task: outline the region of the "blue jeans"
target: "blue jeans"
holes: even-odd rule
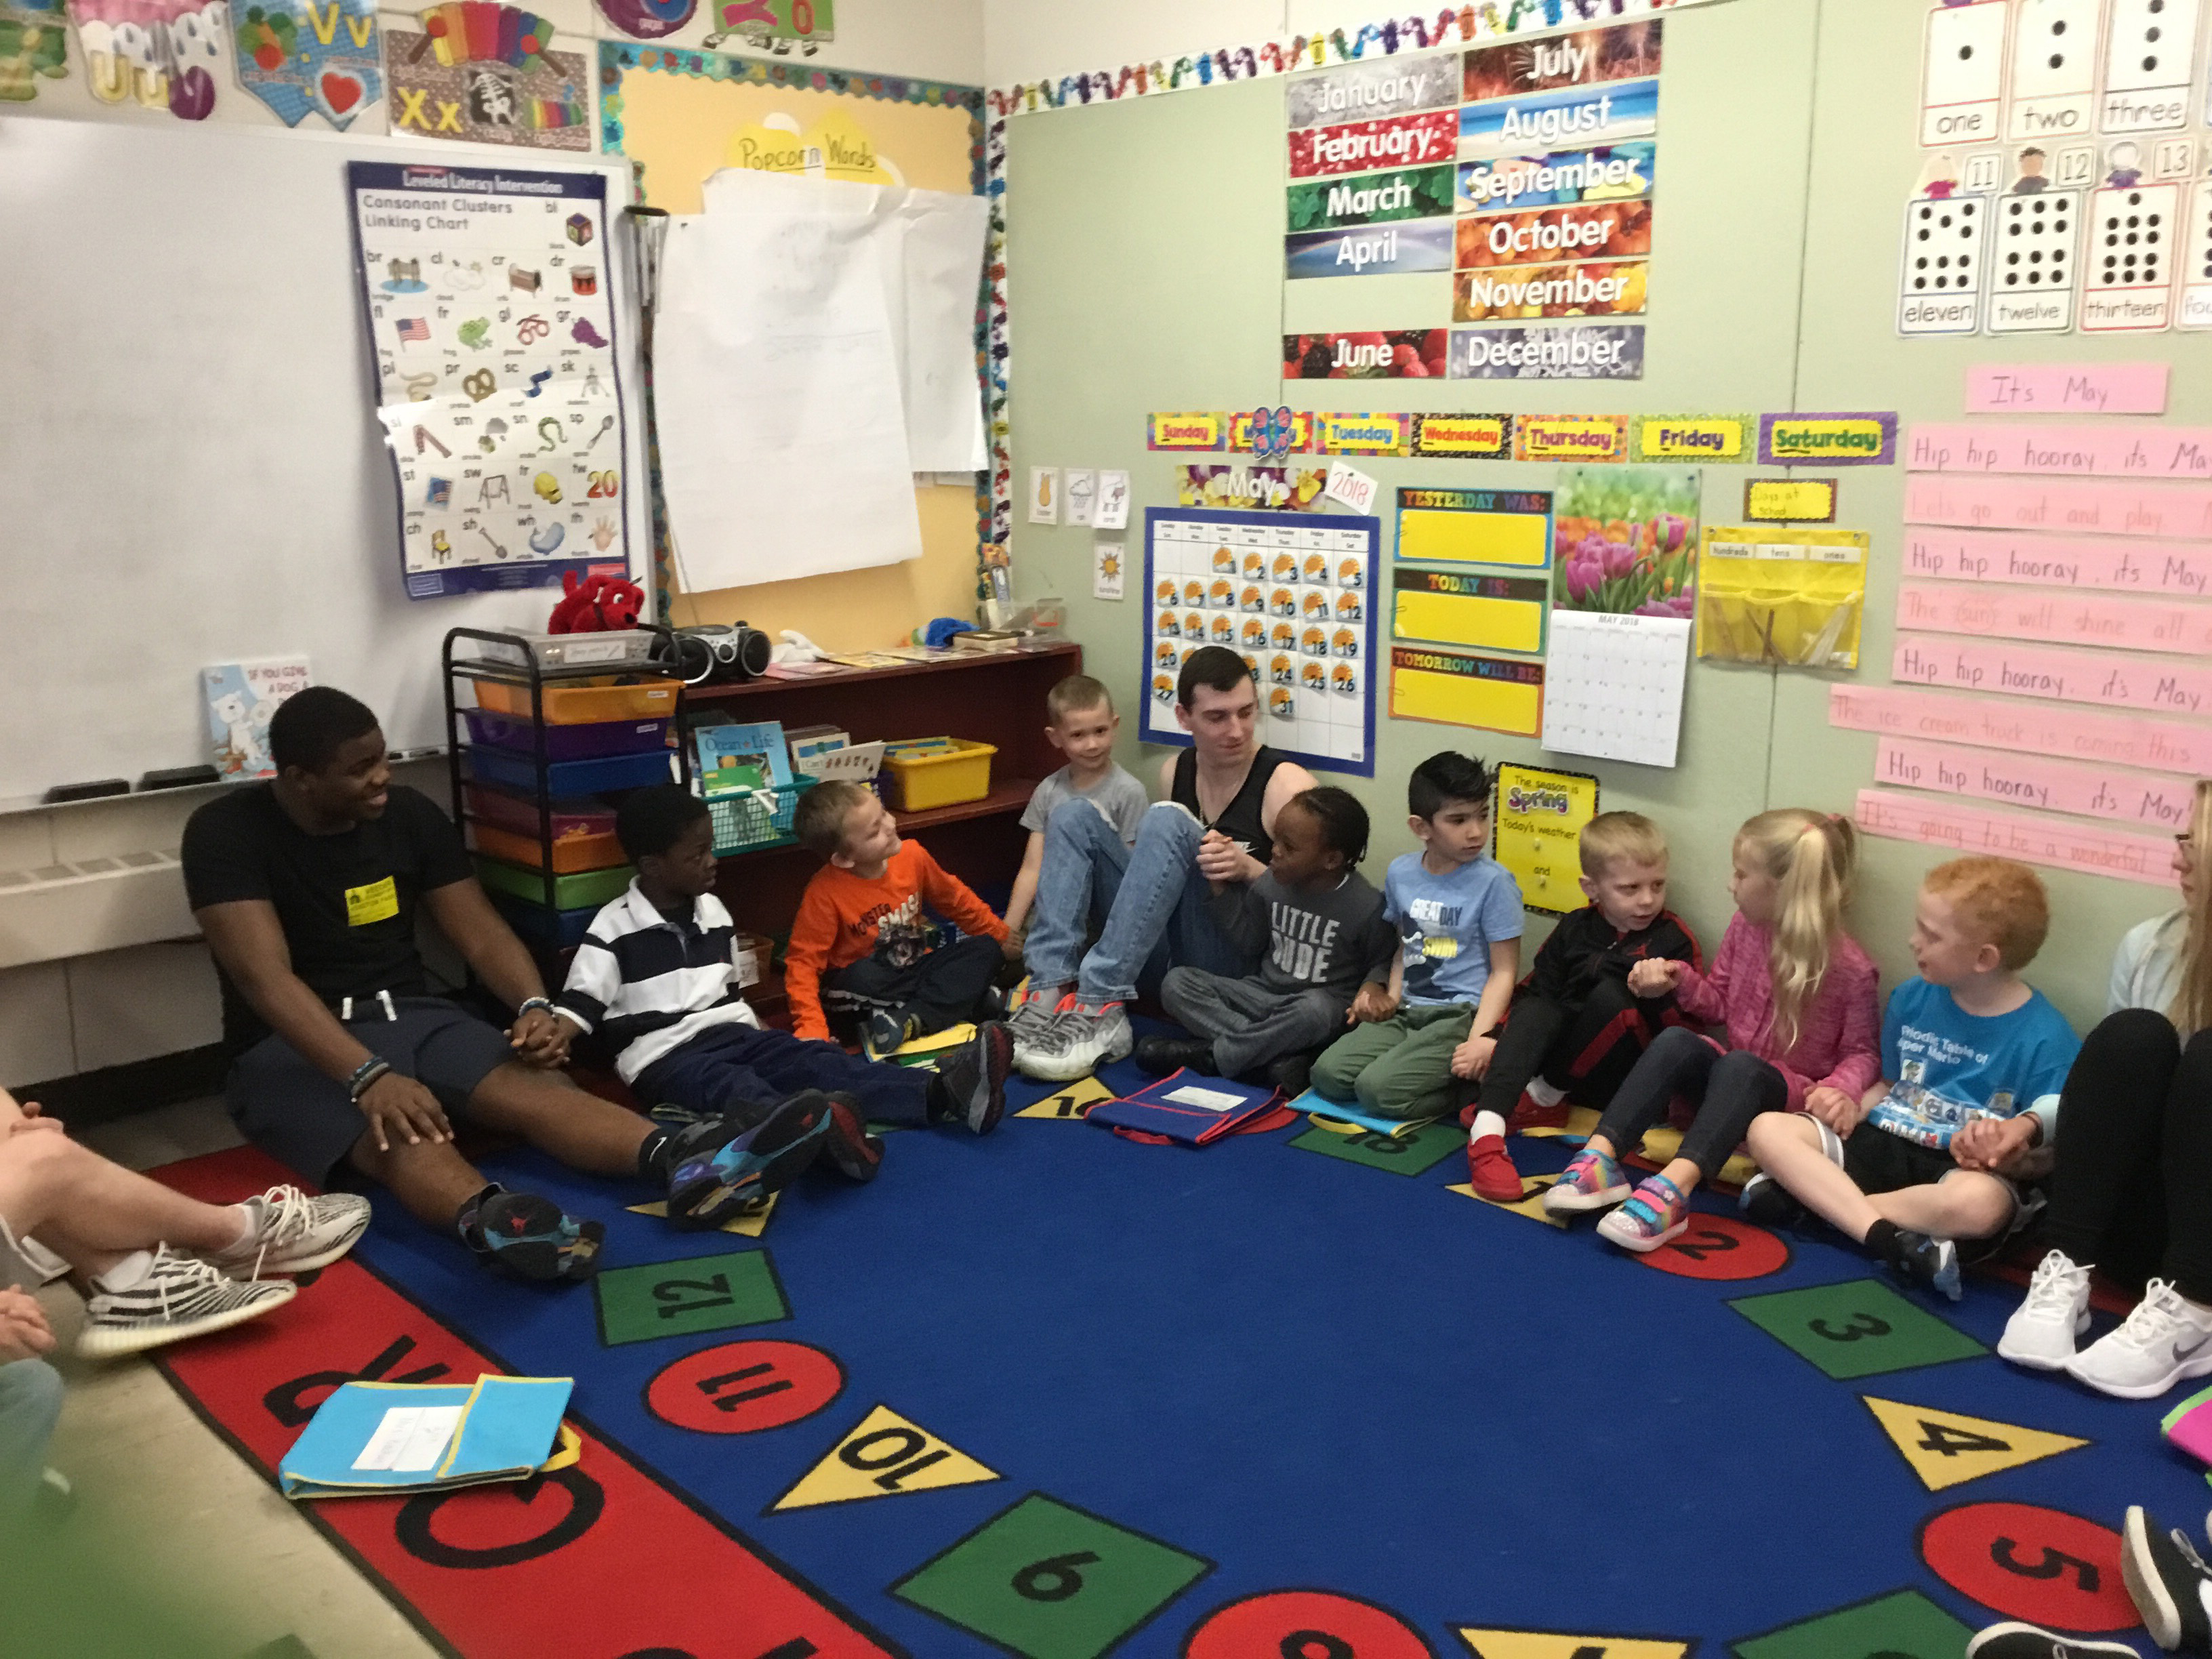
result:
[[[1141,983],[1154,991],[1170,965],[1189,965],[1234,977],[1250,966],[1219,931],[1207,910],[1212,888],[1196,867],[1195,855],[1205,830],[1192,814],[1175,803],[1156,803],[1147,811],[1133,848],[1124,847],[1118,832],[1087,799],[1061,802],[1047,822],[1044,854],[1024,956],[1033,983],[1048,987],[1077,981],[1081,1000],[1093,1006],[1129,1000]],[[1101,936],[1087,955],[1082,953],[1087,927],[1103,918]]]
[[[929,1123],[928,1098],[934,1072],[866,1061],[832,1042],[800,1039],[781,1030],[760,1030],[733,1023],[705,1030],[641,1071],[631,1087],[647,1103],[670,1103],[699,1111],[726,1114],[753,1121],[795,1093],[809,1089],[849,1093],[859,1102],[864,1115],[873,1121],[921,1127]]]
[[[0,1365],[0,1532],[21,1521],[37,1489],[45,1464],[46,1449],[60,1410],[64,1387],[59,1374],[40,1359],[24,1359]]]

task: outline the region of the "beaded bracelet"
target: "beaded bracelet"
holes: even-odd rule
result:
[[[356,1103],[368,1087],[392,1069],[389,1062],[381,1056],[373,1054],[350,1075],[348,1083],[349,1098]]]

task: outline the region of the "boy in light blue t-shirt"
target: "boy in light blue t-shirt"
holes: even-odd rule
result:
[[[1950,861],[1928,872],[1918,896],[1911,948],[1919,973],[1892,993],[1884,1019],[1883,1074],[1849,1113],[1765,1114],[1753,1121],[1747,1142],[1763,1172],[1745,1187],[1744,1209],[1770,1224],[1790,1224],[1808,1207],[1879,1255],[1902,1277],[1960,1297],[1958,1242],[2004,1237],[2031,1213],[2036,1204],[2024,1184],[2048,1164],[2059,1094],[2081,1046],[2070,1026],[2049,1000],[2018,977],[2048,933],[2048,904],[2040,879],[2024,864],[1978,856]]]
[[[1480,1079],[1487,1070],[1517,977],[1525,914],[1513,875],[1485,854],[1490,835],[1490,775],[1481,761],[1447,751],[1423,762],[1409,778],[1409,826],[1424,849],[1393,860],[1384,882],[1384,913],[1401,939],[1387,984],[1371,981],[1362,988],[1349,1014],[1355,1028],[1328,1048],[1314,1066],[1313,1085],[1321,1094],[1381,1116],[1401,1119],[1442,1116],[1455,1106],[1455,1079]]]

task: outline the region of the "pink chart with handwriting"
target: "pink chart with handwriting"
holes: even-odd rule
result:
[[[1966,371],[1965,407],[1968,413],[2033,414],[2163,415],[2167,406],[2169,365],[2161,362],[2124,363],[2067,365],[1976,365]]]
[[[2044,865],[2115,877],[2171,890],[2172,842],[2168,836],[2148,836],[2014,813],[1995,812],[1948,801],[1867,788],[1859,792],[1853,816],[1859,828],[1869,834],[1943,847],[1958,852],[1996,854]]]
[[[1953,584],[1906,581],[1899,586],[1896,615],[1899,629],[1928,629],[1947,632],[2119,648],[2130,651],[2192,653],[2212,653],[2212,607],[2181,606],[2157,600],[2005,590]]]
[[[1890,736],[1922,738],[2160,771],[2191,779],[2212,775],[2212,729],[2134,715],[2094,714],[2027,700],[1996,700],[1900,687],[1866,687],[1838,684],[1831,687],[1829,718],[1832,726]]]
[[[1903,539],[1903,574],[1963,580],[2107,589],[2194,598],[2212,597],[2212,543],[2149,543],[2132,539],[2055,536],[1908,525]]]
[[[1908,470],[1918,472],[2025,474],[2187,480],[2212,479],[2212,428],[2141,424],[2071,427],[1921,423],[1911,428],[1904,454]]]
[[[1965,745],[1885,737],[1878,746],[1875,774],[1878,783],[1972,797],[2043,810],[2153,825],[2172,831],[2188,828],[2193,806],[2194,781],[1975,749]]]
[[[1900,683],[2136,708],[2156,713],[2201,715],[2212,709],[2212,670],[2191,665],[2136,661],[2034,646],[1991,643],[1911,635],[1897,640],[1893,659],[1893,678]]]

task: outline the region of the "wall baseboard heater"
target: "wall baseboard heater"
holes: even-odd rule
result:
[[[173,854],[135,852],[20,871],[0,871],[0,968],[17,967],[133,946],[198,937],[199,930],[187,906],[180,863]]]

